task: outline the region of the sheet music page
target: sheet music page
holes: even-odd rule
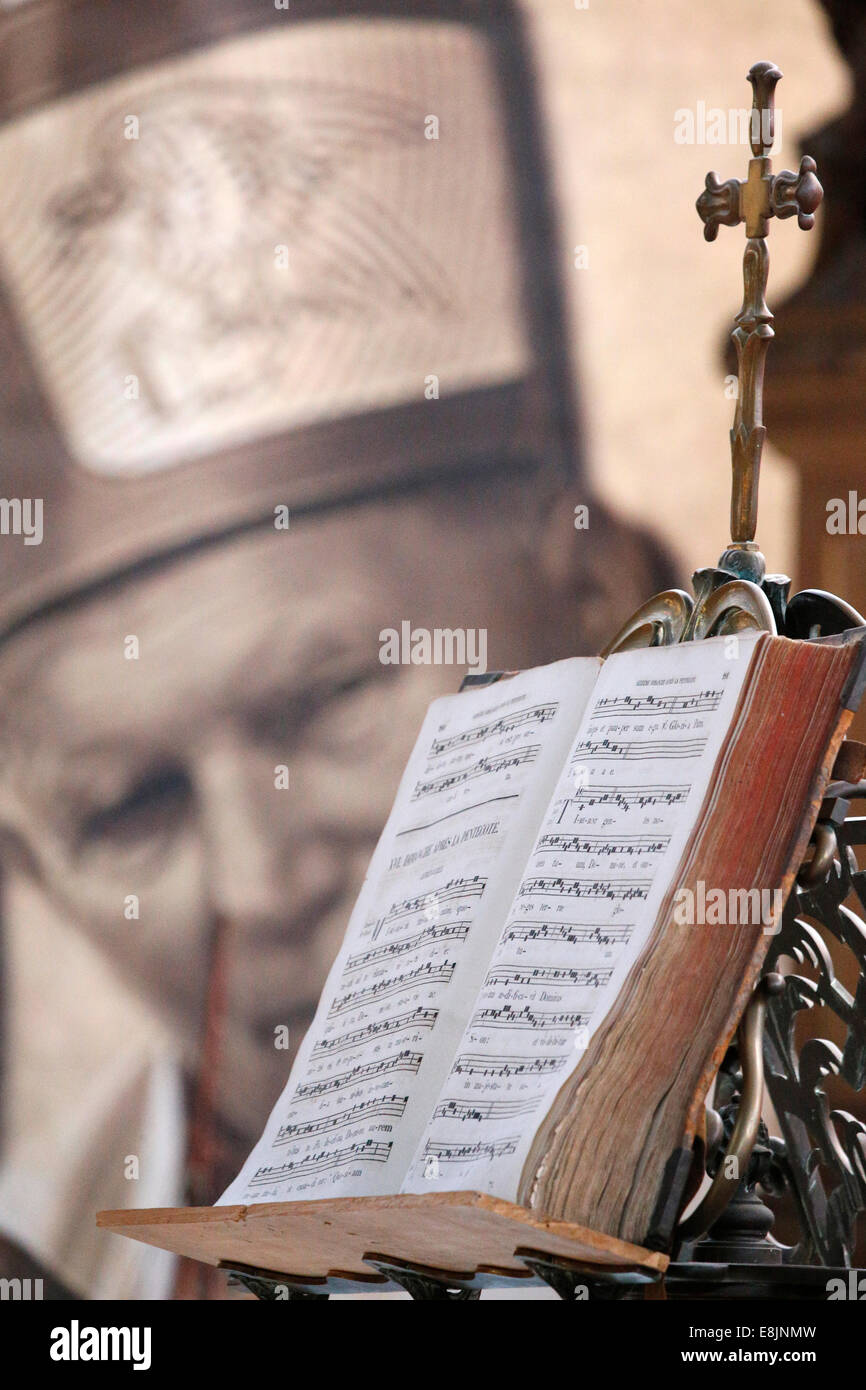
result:
[[[435,701],[428,711],[313,1022],[262,1137],[220,1203],[242,1203],[398,1192],[448,1071],[544,813],[598,675],[601,663],[596,658],[567,660]]]
[[[760,634],[615,654],[606,661],[549,805],[463,1038],[409,1171],[403,1191],[482,1190],[513,1201],[535,1132],[616,998],[627,975],[646,944],[705,797]]]

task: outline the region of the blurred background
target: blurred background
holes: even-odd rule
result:
[[[43,1277],[52,1297],[221,1297],[217,1281],[93,1228],[97,1209],[214,1201],[258,1136],[310,1017],[427,702],[460,684],[460,669],[382,667],[378,633],[401,624],[486,629],[489,667],[512,668],[598,650],[642,599],[716,561],[728,539],[730,388],[724,345],[741,297],[742,231],[705,243],[694,205],[708,170],[744,177],[746,146],[677,141],[678,112],[750,107],[749,66],[767,57],[782,67],[780,167],[797,167],[801,139],[817,158],[828,201],[811,236],[774,224],[768,297],[780,335],[770,354],[758,537],[770,567],[866,607],[857,536],[826,537],[826,500],[857,486],[863,362],[859,6],[810,0],[737,0],[723,7],[531,0],[522,3],[206,0],[26,0],[0,6],[0,449],[6,498],[42,499],[41,534],[0,536],[0,826],[4,979],[0,1224],[3,1274]]]
[[[744,176],[742,147],[674,142],[676,111],[749,106],[746,73],[757,59],[772,59],[785,74],[776,95],[783,122],[774,168],[797,168],[801,141],[819,159],[811,134],[843,113],[852,97],[858,6],[797,1],[756,5],[742,0],[718,8],[675,0],[646,14],[626,2],[577,10],[569,3],[528,2],[551,134],[567,254],[575,244],[587,246],[589,265],[582,271],[563,261],[572,332],[578,354],[590,473],[600,490],[624,515],[650,523],[676,552],[683,574],[716,560],[729,507],[728,434],[733,403],[725,393],[723,349],[741,300],[743,232],[725,228],[713,245],[704,242],[694,206],[709,168],[724,178]],[[813,236],[779,223],[771,230],[768,302],[778,320],[768,359],[766,416],[769,432],[761,476],[760,537],[770,570],[787,572],[799,586],[819,585],[815,572],[804,573],[798,548],[801,475],[808,461],[797,455],[774,390],[786,328],[782,305],[810,274],[819,251],[823,218],[855,191],[833,188],[825,162],[820,166],[827,201]],[[850,21],[848,58],[834,41],[829,16]],[[804,414],[820,410],[819,399],[804,401]],[[811,522],[823,530],[824,508]]]

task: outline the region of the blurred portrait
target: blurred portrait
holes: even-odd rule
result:
[[[0,845],[3,956],[0,1214],[4,1274],[34,1273],[53,1297],[167,1298],[184,1295],[184,1272],[170,1256],[95,1230],[96,1209],[213,1202],[238,1169],[284,1083],[335,953],[425,709],[435,696],[457,690],[471,660],[383,660],[383,633],[409,628],[484,635],[484,667],[509,670],[597,650],[642,600],[674,579],[665,548],[596,498],[587,473],[577,374],[557,267],[559,231],[530,52],[516,6],[453,0],[293,0],[290,8],[244,0],[188,0],[165,9],[140,0],[30,0],[0,13],[3,79],[0,136],[0,443],[8,524],[0,541]]]

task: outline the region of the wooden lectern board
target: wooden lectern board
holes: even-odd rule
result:
[[[661,1277],[668,1265],[668,1256],[565,1221],[547,1220],[518,1205],[475,1191],[232,1206],[108,1211],[97,1215],[99,1227],[214,1266],[248,1267],[304,1282],[328,1277],[370,1280],[373,1259],[432,1267],[444,1274],[471,1275],[481,1270],[523,1277],[528,1271],[518,1252],[557,1257],[604,1272],[644,1272],[650,1279]]]

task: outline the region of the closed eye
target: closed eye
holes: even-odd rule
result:
[[[392,668],[363,668],[330,681],[322,680],[310,686],[301,694],[296,692],[283,698],[275,697],[248,712],[246,721],[249,729],[258,742],[283,748],[288,740],[298,736],[305,726],[328,715],[337,713],[380,683]]]
[[[173,827],[191,803],[193,792],[188,776],[182,769],[169,766],[155,770],[135,783],[128,794],[90,814],[83,824],[81,839],[85,844],[98,844],[128,845],[146,840]]]

